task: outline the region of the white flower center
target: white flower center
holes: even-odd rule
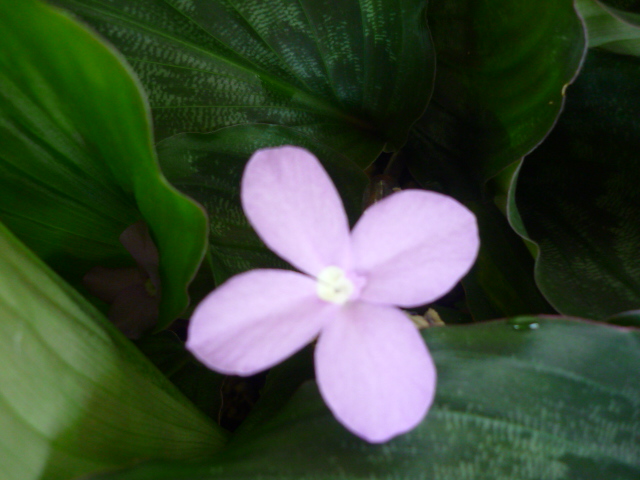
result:
[[[348,301],[354,292],[354,284],[346,275],[343,269],[336,266],[329,266],[321,271],[317,278],[317,293],[320,298],[325,301],[342,305]]]

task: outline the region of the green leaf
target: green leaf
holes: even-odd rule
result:
[[[562,107],[564,88],[572,81],[578,70],[585,51],[584,29],[571,0],[540,1],[536,0],[429,0],[428,18],[437,55],[437,75],[433,96],[425,115],[414,128],[426,143],[426,155],[413,162],[457,163],[472,174],[476,183],[482,183],[537,146],[553,126]]]
[[[267,5],[263,0],[140,0],[136,2],[117,0],[107,3],[90,0],[54,0],[58,4],[71,10],[99,31],[125,55],[147,89],[153,113],[156,135],[159,140],[184,132],[208,132],[235,124],[265,123],[289,126],[340,150],[363,167],[372,162],[382,147],[397,148],[403,144],[410,126],[424,111],[431,91],[434,68],[434,56],[425,19],[425,2],[421,0],[342,0],[339,6],[329,0],[270,0]]]
[[[173,185],[205,206],[210,216],[210,261],[215,280],[218,284],[235,274],[254,268],[287,267],[286,263],[274,255],[261,241],[247,222],[240,204],[239,189],[242,172],[247,161],[256,149],[291,144],[298,145],[308,149],[321,159],[340,192],[352,222],[357,219],[361,211],[362,200],[367,178],[360,168],[343,155],[309,137],[290,128],[275,125],[256,124],[224,128],[209,134],[180,134],[158,143],[158,154],[163,171]]]
[[[0,224],[0,389],[0,470],[5,480],[62,480],[147,459],[183,459],[203,457],[220,448],[226,439],[223,432],[187,401],[108,321],[16,239],[4,226]]]
[[[640,477],[640,385],[637,381],[637,367],[640,362],[640,332],[583,321],[534,317],[522,317],[509,322],[493,322],[469,326],[429,328],[424,334],[437,365],[439,380],[435,404],[422,424],[412,432],[383,445],[370,445],[351,435],[333,419],[312,383],[304,385],[278,415],[254,431],[252,439],[245,438],[215,458],[191,464],[175,462],[152,463],[123,472],[97,476],[92,480],[202,480],[263,478],[275,480],[312,479],[378,479],[483,480],[598,479],[635,480]]]
[[[587,29],[589,47],[598,47],[606,49],[615,53],[640,56],[640,23],[635,26],[613,14],[610,9],[603,7],[602,4],[594,0],[576,0],[576,7],[585,21]]]
[[[622,311],[640,308],[640,257],[637,252],[640,241],[640,158],[638,154],[638,139],[640,135],[640,91],[637,86],[640,75],[640,58],[591,50],[579,80],[568,90],[566,108],[555,129],[545,142],[525,159],[511,192],[510,221],[520,234],[536,243],[540,249],[536,269],[536,281],[548,300],[560,313],[596,319],[603,319]]]
[[[0,218],[31,248],[73,284],[78,284],[83,275],[97,265],[113,267],[134,263],[117,239],[124,229],[142,217],[149,226],[160,253],[160,271],[162,282],[161,326],[171,322],[188,304],[186,289],[204,253],[206,233],[206,218],[198,206],[169,186],[159,171],[153,149],[146,103],[136,82],[118,55],[99,41],[96,36],[61,12],[34,0],[25,0],[17,3],[0,1],[0,156]]]

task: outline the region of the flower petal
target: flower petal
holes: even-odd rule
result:
[[[425,344],[415,326],[400,310],[390,307],[355,302],[343,308],[338,319],[328,324],[322,331],[316,349],[316,377],[322,395],[337,419],[355,434],[372,443],[384,442],[415,427],[424,417],[434,399],[436,380],[436,371]]]
[[[311,275],[316,275],[324,268],[331,265],[349,268],[350,249],[348,220],[338,193],[330,178],[316,158],[306,150],[296,147],[286,146],[257,151],[248,162],[244,172],[241,188],[242,204],[248,220],[268,247],[281,257],[299,269]]]
[[[320,300],[315,292],[316,280],[300,273],[281,270],[254,270],[233,277],[215,290],[199,304],[192,316],[188,332],[187,348],[203,363],[212,369],[227,374],[250,375],[266,369],[280,362],[312,341],[325,323],[339,307]]]
[[[354,269],[365,276],[367,280],[359,298],[374,303],[411,307],[428,303],[447,293],[468,271],[474,263],[479,247],[478,229],[475,217],[466,207],[450,197],[433,192],[417,190],[406,190],[390,195],[367,209],[354,228],[352,235]]]

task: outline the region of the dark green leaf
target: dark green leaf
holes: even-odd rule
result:
[[[111,267],[133,262],[117,239],[123,230],[142,216],[150,227],[160,253],[160,271],[163,291],[160,323],[164,325],[173,320],[188,304],[186,289],[203,255],[206,235],[206,219],[198,206],[169,186],[159,171],[153,150],[148,117],[148,108],[138,86],[119,57],[92,34],[62,13],[34,0],[26,0],[18,3],[0,2],[0,163],[0,218],[28,245],[74,285],[93,267],[100,264]]]
[[[204,205],[210,216],[210,260],[216,283],[220,283],[233,274],[254,268],[277,267],[286,267],[285,263],[268,250],[249,225],[243,214],[239,197],[239,187],[244,165],[254,151],[261,148],[292,144],[307,148],[319,157],[336,183],[353,222],[360,214],[364,188],[367,180],[363,172],[345,156],[290,128],[273,125],[258,124],[230,127],[208,134],[179,134],[158,144],[158,154],[163,171],[171,183],[179,189]]]
[[[614,11],[617,11],[621,13],[632,14],[640,14],[640,0],[598,0],[602,5]]]
[[[214,420],[218,420],[222,404],[222,398],[221,391],[225,376],[210,370],[195,359],[175,333],[166,330],[157,334],[147,336],[134,343],[168,379],[196,406]]]
[[[150,464],[128,471],[93,478],[104,480],[204,480],[256,478],[278,480],[380,479],[479,480],[601,479],[634,480],[640,477],[640,385],[637,381],[637,368],[640,363],[640,332],[583,321],[522,317],[509,322],[494,322],[468,326],[429,328],[424,334],[438,367],[439,379],[436,402],[423,423],[414,431],[383,445],[369,445],[348,433],[333,418],[323,403],[314,384],[304,385],[277,416],[252,432],[254,437],[227,449],[223,456],[189,465],[176,462]]]
[[[220,448],[226,439],[222,431],[194,407],[99,313],[19,242],[5,227],[0,224],[0,384],[0,470],[3,480],[67,480],[81,475],[146,459],[182,459],[202,457]]]
[[[539,144],[553,126],[562,107],[564,88],[575,76],[584,54],[585,42],[583,26],[573,7],[573,0],[429,0],[428,18],[437,54],[437,75],[433,97],[425,114],[415,128],[425,141],[426,155],[414,162],[457,163],[472,174],[476,183],[486,181]]]
[[[640,310],[636,310],[634,311],[624,312],[616,315],[607,319],[607,322],[616,325],[626,326],[630,326],[640,328]]]
[[[640,56],[640,23],[636,26],[612,14],[611,10],[604,7],[595,0],[576,0],[576,7],[585,21],[587,29],[589,47],[600,47],[616,53]]]
[[[133,3],[128,0],[112,0],[107,3],[90,0],[54,0],[84,19],[120,49],[141,79],[149,95],[158,139],[185,132],[208,132],[235,124],[264,123],[290,126],[340,150],[363,167],[371,163],[385,144],[394,149],[403,144],[410,126],[424,111],[431,91],[434,68],[434,57],[425,18],[426,3],[422,0],[342,0],[339,5],[330,0],[270,0],[267,4],[262,0],[139,0]]]
[[[308,346],[290,358],[270,370],[267,375],[265,384],[260,394],[260,398],[246,419],[234,433],[231,441],[235,444],[240,444],[245,441],[245,437],[249,442],[253,435],[253,430],[278,413],[286,404],[302,384],[315,376],[314,367],[313,346]]]
[[[535,283],[533,273],[534,262],[532,256],[516,233],[514,233],[504,215],[492,204],[473,203],[467,204],[477,217],[481,239],[480,251],[472,269],[462,281],[466,294],[467,305],[475,320],[479,321],[523,315],[556,313],[541,294]]]
[[[487,320],[525,314],[556,313],[541,294],[534,280],[534,261],[522,240],[513,230],[503,214],[492,201],[485,200],[482,190],[460,163],[454,162],[449,163],[437,159],[427,162],[413,161],[426,155],[427,150],[424,138],[420,133],[414,130],[402,153],[410,163],[413,176],[426,188],[454,196],[472,210],[478,221],[480,237],[480,250],[476,261],[472,269],[463,280],[467,307],[475,320]],[[504,180],[508,185],[510,176],[506,175]]]
[[[542,145],[525,159],[511,193],[510,218],[512,224],[522,235],[536,243],[540,250],[536,268],[536,280],[541,290],[553,306],[562,313],[596,319],[603,319],[622,311],[640,308],[640,256],[637,249],[640,244],[640,158],[638,154],[638,140],[640,136],[640,91],[637,86],[640,75],[640,58],[591,50],[580,79],[568,90],[566,109],[554,131]]]

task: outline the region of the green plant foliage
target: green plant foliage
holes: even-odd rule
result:
[[[139,76],[149,95],[158,140],[182,132],[208,132],[231,125],[251,123],[266,123],[290,126],[342,151],[363,167],[372,162],[382,147],[397,148],[404,143],[409,127],[424,111],[432,86],[434,58],[425,19],[425,3],[421,0],[342,0],[339,7],[330,0],[304,0],[297,2],[285,0],[211,0],[207,1],[175,0],[111,1],[107,3],[90,0],[55,0],[57,4],[68,8],[94,27],[123,53]]]
[[[602,5],[612,10],[617,11],[621,13],[636,14],[640,14],[640,2],[637,0],[598,0]]]
[[[172,331],[166,330],[159,333],[147,336],[135,342],[137,348],[201,411],[217,421],[222,405],[221,391],[225,376],[208,369],[194,358],[186,349],[183,342]]]
[[[481,237],[481,247],[475,265],[462,282],[466,293],[467,304],[476,321],[510,317],[527,314],[555,313],[554,309],[549,305],[536,286],[533,274],[534,261],[521,239],[509,228],[508,222],[498,208],[490,204],[483,204],[472,202],[469,206],[478,220]]]
[[[478,222],[480,237],[480,250],[475,265],[462,281],[466,295],[466,305],[473,317],[477,321],[528,314],[546,314],[555,312],[541,294],[534,280],[534,264],[533,259],[519,236],[513,231],[505,217],[492,200],[488,200],[483,188],[474,181],[473,176],[460,162],[447,162],[441,157],[429,157],[428,141],[421,132],[414,131],[403,151],[403,158],[409,163],[414,177],[423,187],[453,196],[464,203],[476,216]],[[512,175],[508,170],[501,181],[510,185]]]
[[[10,0],[0,0],[0,407],[0,480],[415,480],[638,480],[640,476],[640,75],[640,2],[636,0]],[[437,366],[437,395],[425,419],[413,430],[382,444],[371,444],[348,432],[326,407],[315,381],[315,341],[269,370],[244,378],[210,371],[185,348],[185,339],[197,340],[187,318],[205,296],[235,274],[257,268],[291,268],[264,245],[242,213],[240,185],[245,164],[256,150],[284,145],[302,146],[318,157],[336,185],[353,226],[366,206],[399,188],[424,188],[455,197],[476,215],[481,243],[476,262],[460,283],[430,305],[416,306],[412,319],[447,325],[421,330]],[[137,264],[118,239],[126,228],[143,220],[160,252],[161,316],[157,331],[131,343],[91,303],[81,279],[95,267],[126,268]],[[249,356],[289,335],[263,328],[263,336],[243,345]],[[264,313],[266,306],[247,296],[235,298],[243,309]],[[138,292],[142,284],[126,285],[114,279],[112,287],[120,293]],[[408,394],[394,378],[387,390],[405,401]],[[285,311],[287,290],[272,301]],[[389,345],[390,355],[402,354],[409,366],[413,358]]]
[[[0,218],[31,248],[72,283],[78,283],[84,274],[96,265],[119,266],[133,262],[117,239],[126,227],[142,217],[149,225],[159,250],[163,293],[160,324],[167,324],[183,311],[189,301],[185,291],[204,253],[207,220],[197,205],[170,187],[159,171],[153,150],[148,117],[148,108],[138,86],[118,56],[95,36],[64,14],[33,0],[16,3],[0,1],[0,138]]]
[[[360,169],[345,156],[290,128],[272,125],[256,124],[225,128],[209,134],[183,134],[172,137],[158,144],[158,154],[163,171],[173,185],[204,205],[210,216],[210,261],[216,283],[220,283],[230,276],[253,268],[282,267],[287,265],[266,248],[245,219],[240,203],[239,194],[240,179],[246,162],[256,149],[291,144],[307,148],[324,161],[325,166],[333,178],[344,200],[352,222],[357,219],[361,211],[363,194],[367,179]]]
[[[640,91],[635,83],[640,76],[640,58],[592,50],[577,82],[568,90],[566,109],[556,127],[544,144],[525,159],[511,193],[510,218],[512,224],[522,235],[536,243],[540,249],[536,269],[536,277],[539,287],[554,307],[564,314],[603,319],[619,312],[640,308],[640,257],[637,252],[640,239],[640,158],[638,154],[638,139],[640,135]]]
[[[184,459],[202,457],[220,448],[226,439],[224,433],[192,405],[99,313],[56,275],[0,224],[0,363],[4,366],[0,371],[0,467],[3,480],[66,480],[88,473],[124,465],[144,459],[163,458]]]
[[[636,311],[623,312],[607,319],[607,322],[612,324],[624,326],[636,327],[636,328],[640,327],[640,310],[634,310]]]
[[[584,20],[587,28],[589,47],[599,47],[617,53],[631,55],[640,56],[640,24],[636,25],[623,20],[614,14],[595,0],[576,0],[576,7],[580,13]]]
[[[119,473],[97,476],[91,480],[206,480],[246,478],[285,479],[403,479],[426,478],[434,480],[519,480],[603,478],[634,480],[640,475],[640,447],[636,441],[640,431],[639,386],[637,382],[637,366],[640,361],[640,335],[638,331],[570,319],[533,317],[521,317],[511,320],[478,325],[427,329],[424,334],[437,364],[440,377],[435,405],[418,429],[385,445],[369,445],[350,435],[332,417],[320,398],[314,384],[306,384],[276,416],[253,432],[253,437],[227,450],[225,455],[194,464],[169,463],[151,464]]]
[[[415,128],[419,137],[425,141],[425,157],[413,160],[419,162],[460,163],[476,181],[484,182],[537,146],[552,128],[562,107],[564,88],[574,79],[584,54],[585,44],[583,27],[574,9],[572,0],[523,0],[430,0],[428,16],[437,55],[437,73],[433,97],[424,116]]]

